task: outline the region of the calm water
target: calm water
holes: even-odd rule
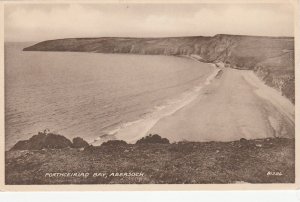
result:
[[[145,135],[149,127],[159,119],[174,112],[184,105],[197,94],[199,87],[204,83],[206,78],[212,73],[213,69],[210,64],[203,64],[190,59],[166,56],[155,56],[85,53],[59,52],[23,52],[22,48],[29,44],[17,43],[6,43],[5,48],[5,83],[6,103],[5,107],[6,135],[6,149],[8,149],[19,140],[27,139],[38,132],[48,128],[53,131],[71,138],[80,136],[90,142],[100,142],[109,139],[122,139],[133,141]],[[137,130],[131,130],[133,134],[123,135],[127,128],[133,128]]]

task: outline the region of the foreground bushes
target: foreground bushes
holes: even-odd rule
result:
[[[77,137],[73,139],[73,142],[72,147],[75,148],[84,148],[88,146],[90,145],[84,140],[82,139],[84,138]]]
[[[5,183],[9,185],[27,185],[32,184],[37,186],[39,184],[47,185],[54,184],[223,184],[248,183],[295,183],[295,139],[281,138],[266,138],[264,139],[249,140],[243,139],[230,142],[190,142],[186,141],[170,144],[144,144],[140,145],[134,144],[128,144],[124,146],[90,146],[86,148],[81,153],[76,149],[52,150],[42,151],[38,150],[34,151],[8,151],[5,155]],[[89,173],[89,177],[45,177],[45,173]],[[143,176],[134,177],[120,176],[116,177],[116,173],[144,173]],[[276,176],[268,175],[269,171],[274,172],[282,172],[283,176]],[[107,144],[114,145],[124,141],[114,140]],[[101,175],[94,177],[94,173],[106,173],[107,178]],[[111,172],[115,175],[110,176]]]
[[[155,134],[153,135],[151,134],[149,135],[145,137],[144,137],[136,142],[136,144],[170,144],[169,140],[165,138],[160,137],[159,135]]]
[[[44,133],[40,133],[37,135],[32,136],[29,140],[20,141],[15,144],[12,148],[11,150],[32,150],[51,149],[59,149],[63,148],[70,147],[72,146],[72,142],[68,139],[61,135],[59,135],[51,133],[46,134]]]
[[[53,149],[59,149],[71,147],[72,148],[88,148],[90,149],[94,147],[94,146],[88,144],[83,138],[79,137],[73,138],[72,142],[64,136],[56,134],[44,132],[39,132],[38,135],[35,135],[31,137],[31,138],[27,140],[19,141],[10,149],[13,150],[30,150]],[[169,140],[165,138],[163,138],[156,134],[154,135],[151,134],[147,136],[142,138],[136,142],[137,145],[144,144],[170,144]],[[105,142],[100,146],[103,147],[109,147],[113,148],[125,146],[128,144],[124,141],[122,140],[110,140],[106,142]]]
[[[124,146],[128,144],[124,141],[122,140],[110,140],[108,141],[103,143],[101,146],[109,147],[113,147],[118,146],[116,147],[120,146]]]
[[[44,132],[39,132],[38,135],[35,135],[30,138],[31,139],[19,141],[10,149],[13,150],[31,150],[52,149],[61,149],[70,147],[75,148],[83,148],[89,146],[89,145],[86,141],[79,137],[74,138],[72,143],[69,139],[68,139],[62,135]]]

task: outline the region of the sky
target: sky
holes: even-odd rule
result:
[[[211,36],[219,34],[255,35],[262,36],[293,36],[294,29],[293,7],[289,4],[281,4],[277,3],[269,4],[131,4],[76,4],[9,4],[5,5],[5,41],[39,41],[62,38],[93,37],[163,37],[186,36]]]

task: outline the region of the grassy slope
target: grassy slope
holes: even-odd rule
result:
[[[196,142],[185,142],[170,144],[141,144],[114,146],[89,147],[83,151],[68,148],[60,150],[12,151],[6,152],[6,161],[5,165],[6,175],[6,184],[68,184],[73,183],[99,184],[142,183],[146,184],[151,183],[165,183],[169,184],[194,183],[234,183],[238,182],[261,183],[293,183],[295,178],[295,166],[294,139],[276,138],[270,138],[268,139],[227,142],[208,142],[204,143]],[[108,173],[115,172],[144,172],[144,177],[89,177],[85,178],[81,177],[45,177],[46,172],[104,172]],[[282,176],[275,176],[267,175],[268,171],[275,172],[281,172]]]
[[[211,37],[196,36],[194,37],[180,37],[158,38],[113,38],[109,37],[99,38],[86,38],[60,39],[41,42],[23,50],[28,51],[65,51],[88,52],[111,53],[149,54],[178,55],[189,55],[193,54],[201,57],[203,62],[227,62],[232,68],[247,69],[254,69],[260,71],[255,71],[259,77],[263,79],[266,83],[282,92],[281,93],[294,102],[294,38],[290,37],[265,37],[249,36],[227,35],[218,35]],[[274,60],[281,60],[281,65],[274,66]]]

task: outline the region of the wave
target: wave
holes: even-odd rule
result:
[[[185,106],[189,104],[199,96],[199,92],[204,86],[209,85],[212,81],[217,75],[219,73],[220,69],[213,64],[212,65],[214,69],[213,73],[206,78],[205,82],[198,85],[189,91],[185,92],[175,99],[167,100],[166,103],[167,104],[156,106],[153,109],[151,113],[145,114],[139,119],[134,121],[128,122],[121,124],[117,127],[103,135],[98,137],[91,143],[94,145],[99,145],[108,140],[113,140],[117,139],[120,140],[124,140],[129,143],[135,143],[139,139],[147,135],[147,132],[160,120],[165,117],[169,116],[173,114]]]

